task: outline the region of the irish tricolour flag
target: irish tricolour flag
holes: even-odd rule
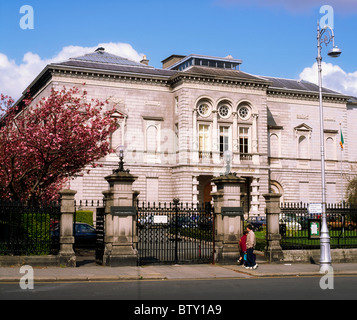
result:
[[[344,147],[344,139],[342,131],[342,129],[340,129],[341,135],[340,143],[341,147],[342,150]]]

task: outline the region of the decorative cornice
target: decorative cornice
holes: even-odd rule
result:
[[[185,82],[188,83],[202,83],[215,85],[222,86],[232,87],[247,88],[259,90],[265,90],[269,87],[269,83],[266,81],[257,81],[245,79],[230,78],[224,77],[213,76],[205,75],[189,74],[183,73],[179,73],[171,77],[170,81],[173,88]]]
[[[71,66],[71,67],[58,66],[54,65],[56,66],[51,66],[50,71],[52,75],[59,76],[66,76],[97,80],[125,81],[130,82],[139,82],[153,85],[164,86],[170,86],[169,77],[160,76],[154,75],[140,74],[136,74],[128,72],[120,71],[114,71],[100,70],[80,68]]]
[[[319,99],[319,93],[317,92],[305,91],[293,90],[274,88],[268,88],[267,91],[267,96],[274,97],[290,99],[296,99],[314,101],[318,101]],[[348,96],[337,94],[328,93],[324,92],[323,95],[323,100],[327,102],[341,103],[346,104],[350,98],[349,96]]]
[[[271,82],[267,80],[258,77],[244,78],[214,75],[196,74],[198,73],[178,72],[172,76],[166,75],[137,73],[122,71],[116,71],[61,65],[52,64],[47,66],[31,84],[29,87],[31,91],[32,96],[42,88],[53,76],[66,77],[68,76],[74,78],[124,82],[133,83],[144,84],[168,88],[174,88],[181,84],[185,83],[206,84],[215,86],[241,88],[254,90],[265,91],[268,98],[272,97],[288,99],[296,99],[310,101],[319,101],[319,92],[276,88],[270,87]],[[351,97],[340,94],[327,93],[323,92],[323,101],[328,102],[347,104]]]

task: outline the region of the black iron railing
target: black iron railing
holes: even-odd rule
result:
[[[321,226],[321,215],[319,214],[310,214],[308,208],[308,204],[300,203],[285,203],[281,205],[280,224],[280,233],[282,237],[281,243],[282,249],[316,249],[320,248],[319,236],[311,237],[310,222],[314,220],[320,223],[317,225]],[[328,226],[330,238],[330,245],[332,249],[337,248],[357,248],[357,209],[345,204],[328,204],[326,212]]]
[[[18,256],[27,255],[45,255],[58,253],[59,247],[58,235],[59,229],[60,209],[60,205],[57,203],[43,205],[18,202],[6,202],[0,201],[0,255],[14,255]]]

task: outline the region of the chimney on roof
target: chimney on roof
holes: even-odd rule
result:
[[[96,49],[95,52],[102,53],[104,53],[105,49],[106,48],[100,47]]]
[[[149,65],[149,61],[146,56],[147,55],[144,55],[142,61],[141,59],[140,63],[145,65]]]

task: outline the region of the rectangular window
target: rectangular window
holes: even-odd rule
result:
[[[223,157],[225,151],[229,150],[229,127],[223,126],[221,126],[220,129],[220,156]]]
[[[210,127],[209,125],[199,124],[199,152],[200,158],[211,158],[211,153],[210,134]]]
[[[240,127],[239,130],[239,150],[241,154],[245,154],[249,153],[249,128],[245,127]]]

